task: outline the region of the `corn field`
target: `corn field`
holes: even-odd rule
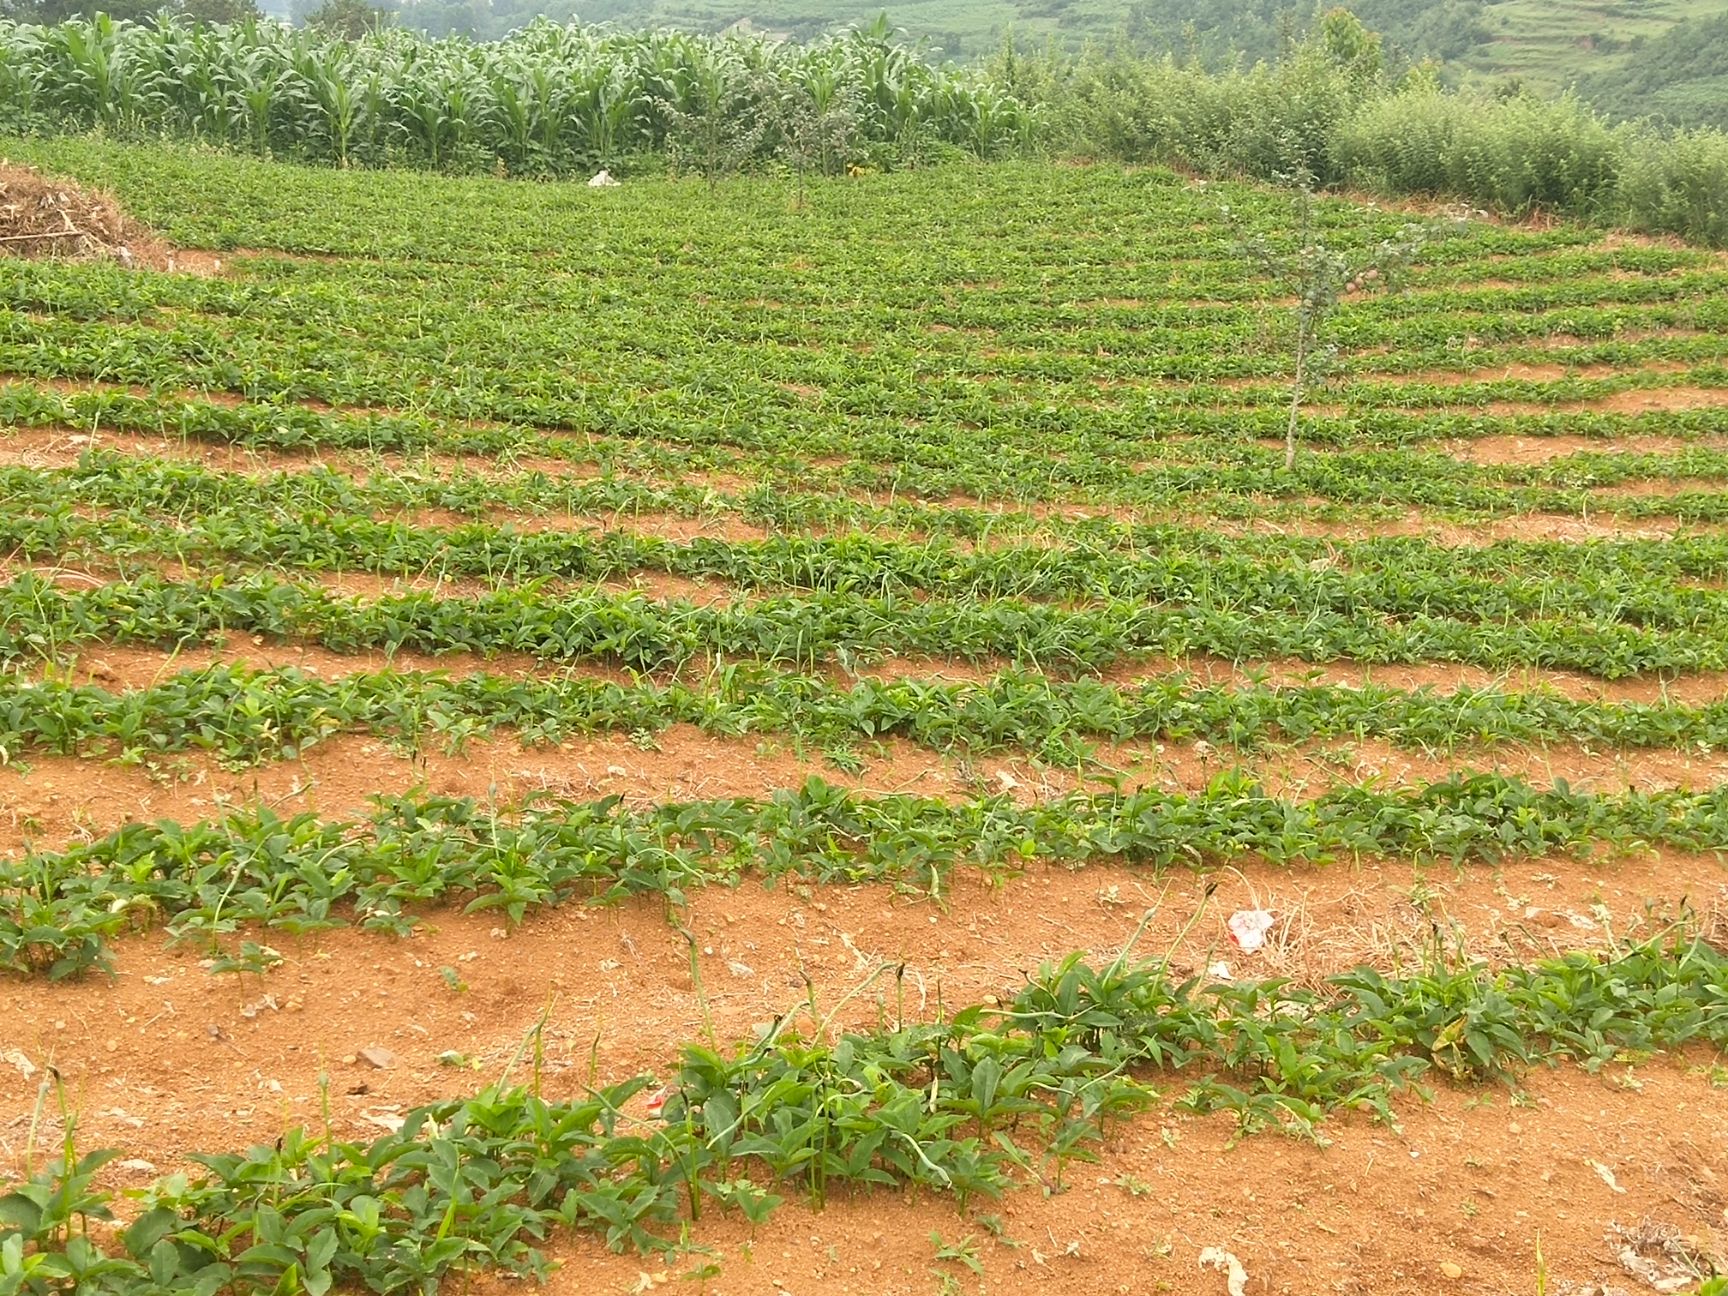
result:
[[[989,158],[1027,152],[1036,136],[1036,114],[982,77],[932,65],[890,38],[884,24],[803,47],[752,36],[709,36],[670,31],[629,32],[539,21],[499,42],[480,44],[386,29],[356,41],[270,24],[207,28],[166,19],[143,26],[100,17],[50,27],[0,22],[0,119],[37,131],[92,130],[122,137],[167,135],[276,158],[340,165],[404,165],[521,175],[570,175],[648,155],[665,155],[708,174],[778,160],[802,169],[836,172],[858,164],[904,164],[944,150]]]

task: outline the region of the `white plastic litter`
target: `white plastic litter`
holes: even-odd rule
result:
[[[1613,1170],[1598,1160],[1586,1159],[1585,1164],[1595,1171],[1597,1175],[1612,1192],[1619,1194],[1625,1193],[1626,1189],[1619,1184]]]
[[[611,187],[618,187],[621,183],[610,175],[609,170],[602,169],[586,183],[592,188]]]
[[[1203,1268],[1209,1267],[1225,1272],[1228,1296],[1245,1296],[1247,1279],[1247,1273],[1242,1263],[1234,1254],[1215,1247],[1207,1247],[1199,1254],[1199,1265]]]
[[[1227,981],[1233,979],[1230,967],[1227,962],[1220,960],[1209,964],[1206,969],[1206,975],[1220,981]]]
[[[1269,911],[1255,909],[1238,911],[1231,915],[1226,924],[1232,939],[1238,947],[1247,953],[1255,952],[1263,946],[1267,935],[1276,921]]]

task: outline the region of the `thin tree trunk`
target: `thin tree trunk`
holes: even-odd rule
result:
[[[1307,322],[1299,320],[1295,367],[1295,372],[1285,446],[1285,471],[1293,471],[1295,465],[1298,418],[1304,383],[1308,333]]]

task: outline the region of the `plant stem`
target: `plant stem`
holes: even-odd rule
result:
[[[1285,445],[1285,468],[1287,472],[1293,471],[1295,465],[1299,408],[1304,387],[1308,337],[1310,325],[1306,307],[1304,307],[1298,322],[1294,375]]]

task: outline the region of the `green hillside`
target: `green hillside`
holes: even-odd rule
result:
[[[1480,6],[1480,20],[1490,37],[1463,56],[1461,64],[1476,76],[1516,79],[1535,89],[1547,92],[1593,81],[1638,68],[1651,46],[1680,25],[1728,15],[1728,5],[1718,0],[1608,0],[1578,4],[1577,0],[1503,0]]]
[[[1712,17],[1685,21],[1648,40],[1642,40],[1610,66],[1586,76],[1581,85],[1588,97],[1610,113],[1624,116],[1654,114],[1678,122],[1705,123],[1728,128],[1728,9]]]

